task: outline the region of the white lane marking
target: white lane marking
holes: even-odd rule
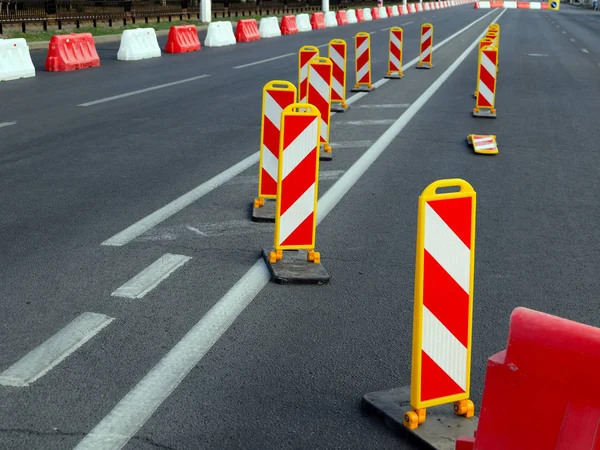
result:
[[[112,293],[110,296],[134,299],[141,298],[158,286],[163,281],[167,278],[176,270],[192,258],[187,256],[167,253],[165,254],[130,280],[125,283]]]
[[[296,53],[286,53],[288,54],[281,55],[250,63],[233,67],[233,69],[239,69],[256,65],[276,60],[284,58],[291,56],[296,55]]]
[[[570,38],[571,43],[572,42],[576,42],[577,41],[573,38]]]
[[[563,29],[562,34],[566,34],[566,30],[565,32]]]
[[[208,74],[204,74],[202,75],[193,77],[173,82],[151,87],[126,93],[97,100],[80,104],[78,106],[82,107],[86,107],[108,102],[128,97],[145,93],[161,89],[190,82],[199,80],[205,78],[212,76]]]
[[[584,53],[588,54],[589,52],[587,49],[583,48],[580,50]]]
[[[374,32],[370,32],[368,33],[369,35],[376,34],[376,31],[372,31]]]
[[[405,104],[384,104],[368,105],[370,104],[365,105],[361,105],[355,106],[355,108],[376,109],[392,109],[407,108],[411,105],[407,103],[403,103]]]
[[[207,236],[208,235],[204,232],[195,227],[190,226],[186,226],[186,230],[187,229],[199,235],[203,236]]]
[[[8,127],[9,126],[15,125],[18,123],[15,121],[11,122],[6,122],[0,123],[0,128]]]
[[[389,125],[395,122],[395,120],[393,119],[382,119],[378,120],[362,120],[350,121],[340,122],[339,125],[355,125],[359,126],[368,125]]]
[[[165,220],[221,185],[230,180],[259,161],[259,152],[256,152],[247,158],[221,173],[158,210],[142,219],[104,242],[100,245],[115,246],[121,246],[126,244],[146,231]],[[433,47],[434,50],[438,49],[496,11],[493,9],[473,22],[442,41]],[[347,99],[347,103],[351,105],[368,94],[364,92],[359,92]],[[416,57],[403,66],[406,70],[418,63],[420,57]],[[377,88],[387,83],[389,79],[384,78],[372,84]],[[332,111],[331,116],[336,115]]]
[[[393,27],[387,27],[380,30],[381,31],[386,31],[391,29]]]
[[[408,22],[400,24],[402,26],[408,25],[413,23],[415,22],[411,21],[409,22]]]
[[[168,353],[115,407],[77,446],[74,450],[120,450],[135,435],[162,403],[174,390],[191,370],[203,357],[270,280],[270,273],[261,257],[250,269]],[[412,119],[475,48],[487,33],[486,29],[415,102],[398,119],[351,167],[322,197],[318,203],[317,224],[324,219]],[[504,9],[491,23],[495,23],[504,13]]]
[[[84,312],[51,337],[31,351],[20,360],[0,374],[0,386],[26,387],[44,375],[83,345],[111,322],[113,318],[98,313]]]
[[[527,54],[527,56],[536,57],[545,57],[549,55],[545,54],[531,53],[530,53],[531,54]]]
[[[247,169],[251,167],[259,161],[259,153],[257,152],[240,162],[178,198],[117,234],[103,242],[101,245],[110,246],[121,246],[126,244],[144,232],[165,220],[237,175]]]
[[[325,47],[329,45],[329,43],[324,43],[326,44],[322,44],[315,47],[320,48],[321,48]]]
[[[338,179],[345,171],[343,170],[319,170],[319,180],[321,181]],[[258,177],[255,175],[251,175],[247,176],[239,176],[232,180],[228,183],[232,185],[251,184],[258,184]],[[330,146],[338,148],[345,148],[343,145],[339,146],[335,143],[331,143]],[[369,141],[357,141],[360,142],[367,142],[367,145],[359,145],[362,147],[367,147],[372,143]]]
[[[369,147],[371,146],[373,142],[372,141],[362,140],[363,141],[358,140],[356,141],[348,141],[332,142],[330,145],[335,148],[358,148]]]

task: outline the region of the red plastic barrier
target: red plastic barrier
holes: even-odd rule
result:
[[[257,23],[255,19],[246,19],[237,21],[236,30],[236,42],[248,42],[255,41],[260,39]]]
[[[371,13],[373,21],[374,20],[380,19],[379,10],[378,8],[372,8]]]
[[[599,450],[600,446],[600,385],[597,378],[600,371],[600,329],[524,308],[517,308],[512,312],[507,349],[489,357],[486,375],[480,417],[475,438],[459,438],[456,444],[456,450],[505,450],[509,449],[562,450]]]
[[[520,9],[530,9],[530,5],[529,2],[517,2],[517,8]]]
[[[338,10],[336,13],[336,19],[339,26],[347,25],[349,24],[346,11],[344,10]]]
[[[319,12],[317,13],[313,13],[310,20],[312,29],[324,29],[326,28],[324,20],[324,14],[323,12]]]
[[[51,37],[48,54],[45,63],[45,70],[58,72],[75,70],[100,66],[100,60],[95,47],[95,41],[90,33],[56,35]]]
[[[490,8],[494,9],[495,8],[504,8],[504,1],[491,1],[490,4]]]
[[[549,8],[549,6],[547,2],[543,1],[541,3],[541,9],[546,10],[550,9]]]
[[[183,53],[195,51],[199,51],[201,49],[201,45],[199,41],[197,30],[195,25],[182,25],[180,26],[172,26],[170,29],[165,49],[165,53]]]
[[[364,22],[364,11],[361,9],[356,9],[355,14],[356,12],[357,22],[359,23]]]
[[[392,6],[387,6],[386,9],[387,15],[388,17],[392,17],[393,15],[393,10]]]
[[[281,33],[283,35],[297,34],[299,31],[297,26],[296,17],[293,15],[283,16],[280,27]]]

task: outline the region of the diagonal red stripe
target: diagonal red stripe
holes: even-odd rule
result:
[[[280,244],[285,246],[294,245],[299,246],[304,245],[308,245],[312,244],[313,240],[314,222],[314,212],[313,212]]]
[[[293,91],[273,90],[267,90],[268,93],[279,106],[283,109],[293,103],[295,100]]]
[[[316,177],[316,166],[318,154],[316,147],[282,180],[281,207],[280,214],[283,215],[298,199],[309,187],[315,183]],[[285,159],[285,150],[283,156]]]
[[[262,170],[261,187],[261,194],[266,195],[277,195],[277,181],[273,179],[265,169]]]
[[[317,52],[311,51],[302,51],[300,54],[300,66],[302,67],[309,61],[317,54]]]
[[[472,212],[472,197],[464,197],[452,199],[427,201],[428,204],[453,231],[466,246],[470,249],[471,245],[472,220],[471,216]]]
[[[368,64],[370,56],[370,50],[366,50],[363,54],[359,56],[357,60],[357,64],[359,69],[363,67],[364,65]]]
[[[468,344],[468,330],[469,296],[431,255],[426,249],[424,252],[424,267],[423,304],[466,348]]]
[[[284,132],[283,147],[284,149],[288,147],[312,122],[317,120],[317,117],[310,115],[303,116],[284,116],[284,121],[283,134]]]
[[[280,131],[265,115],[264,120],[264,130],[263,143],[272,154],[277,158],[279,154]]]
[[[308,95],[307,99],[309,104],[311,104],[317,108],[321,114],[321,117],[324,122],[328,124],[329,122],[329,110],[330,106],[328,100],[327,102],[311,84],[309,87]]]
[[[421,376],[421,401],[425,401],[462,393],[466,392],[446,374],[424,351],[421,351],[422,363],[421,367],[422,371]]]

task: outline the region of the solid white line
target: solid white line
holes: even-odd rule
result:
[[[130,280],[121,286],[111,294],[111,296],[135,299],[136,298],[143,298],[147,293],[151,291],[172,274],[176,270],[192,258],[187,256],[167,253],[165,254]]]
[[[250,63],[233,67],[233,69],[239,69],[256,65],[276,60],[295,55],[297,53],[289,53],[282,55]]]
[[[355,108],[376,109],[390,109],[403,108],[407,108],[411,105],[409,104],[406,103],[402,104],[383,104],[369,105],[371,104],[361,105],[355,106]]]
[[[386,31],[391,29],[393,27],[386,27],[388,28],[384,28],[379,31]]]
[[[590,52],[586,49],[584,48],[581,49],[582,52],[587,54],[588,53]]]
[[[170,217],[229,180],[245,170],[251,167],[259,161],[259,153],[257,152],[250,156],[192,190],[171,202],[165,206],[144,218],[112,237],[103,242],[101,245],[110,246],[121,246],[126,244],[146,231]]]
[[[0,123],[0,128],[8,127],[9,126],[15,125],[18,123],[15,121],[11,122],[6,122]]]
[[[104,315],[88,312],[84,312],[50,338],[31,351],[20,360],[0,374],[0,385],[18,387],[25,387],[34,382],[52,369],[89,340],[115,319]]]
[[[383,119],[379,120],[364,120],[350,121],[340,122],[339,125],[356,125],[360,126],[367,125],[389,125],[395,122],[395,120],[393,119]]]
[[[194,81],[205,78],[209,77],[211,76],[207,74],[194,77],[160,85],[155,86],[118,95],[97,100],[80,104],[77,106],[83,107],[87,107],[124,98],[149,92],[173,86]]]
[[[190,371],[203,357],[270,280],[270,273],[261,257],[252,267],[173,348],[115,407],[78,445],[74,450],[120,450],[139,430],[161,404],[173,391]],[[323,196],[318,202],[317,223],[321,222],[391,143],[395,138],[475,48],[488,31],[486,29],[416,101],[351,167]],[[496,18],[500,18],[505,11],[504,9]]]
[[[408,25],[413,23],[415,22],[411,21],[409,22],[408,22],[400,24],[402,26]]]
[[[103,242],[101,245],[114,246],[121,246],[126,244],[151,228],[165,220],[189,205],[250,167],[259,161],[259,152],[256,152],[242,161],[199,186],[146,217],[114,236]],[[496,11],[493,9],[483,16],[442,41],[433,47],[434,50],[438,49]],[[364,92],[359,92],[347,99],[347,103],[351,105],[368,94]],[[418,56],[404,65],[404,70],[418,64],[419,58]],[[389,79],[383,78],[373,84],[377,88],[387,83]],[[331,116],[336,115],[332,111]]]

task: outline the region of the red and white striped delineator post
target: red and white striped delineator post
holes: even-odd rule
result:
[[[290,282],[326,282],[330,276],[325,272],[325,279],[306,279],[306,271],[321,271],[321,276],[324,270],[320,264],[320,254],[315,250],[318,188],[319,156],[318,157],[319,141],[320,113],[314,105],[297,103],[289,106],[282,113],[275,225],[274,251],[267,252],[263,251],[263,255],[275,280],[283,283]],[[286,266],[288,259],[283,252],[289,250],[307,250],[307,259],[294,259],[292,266],[288,266],[285,274],[278,274],[279,269]],[[288,272],[297,271],[296,275]],[[289,254],[293,260],[293,255]]]
[[[370,35],[365,32],[360,32],[355,35],[355,62],[356,82],[351,92],[371,92],[374,88],[371,81],[371,65],[370,42]]]
[[[332,160],[332,150],[330,144],[330,115],[331,103],[332,81],[332,62],[328,58],[320,57],[310,59],[308,71],[308,88],[307,103],[315,106],[320,111],[320,142],[323,147],[323,153],[319,154],[322,160]]]
[[[485,37],[480,41],[478,49],[478,60],[477,65],[478,63],[477,69],[478,67],[476,82],[476,87],[473,95],[475,99],[476,97],[477,99],[477,92],[479,81],[479,70],[481,62],[481,52],[483,48],[488,46],[493,45],[493,41],[491,38]]]
[[[403,44],[403,29],[399,27],[392,27],[390,30],[389,51],[388,60],[388,69],[385,78],[394,78],[399,79],[403,77],[402,68]]]
[[[308,73],[308,64],[311,59],[319,56],[319,49],[314,46],[304,46],[300,48],[298,56],[298,102],[302,103],[306,102],[306,98],[308,89],[307,79]]]
[[[328,56],[332,63],[332,82],[331,105],[331,110],[337,112],[344,112],[350,107],[346,102],[346,72],[347,50],[347,45],[345,41],[340,39],[334,39],[329,42],[328,51]]]
[[[470,382],[475,236],[476,194],[470,184],[460,178],[435,181],[425,189],[419,198],[418,213],[416,265],[411,388],[410,403],[412,410],[405,414],[405,426],[413,430],[425,421],[426,408],[453,402],[456,415],[474,416],[474,404],[469,400]],[[459,187],[459,192],[437,193],[439,188]]]
[[[296,102],[297,91],[294,85],[287,81],[275,80],[266,84],[263,89],[261,124],[259,170],[258,189],[258,197],[254,200],[253,221],[273,221],[275,217],[274,203],[271,207],[265,208],[265,199],[275,199],[277,194],[277,178],[280,132],[281,113],[288,106]]]
[[[421,28],[420,51],[420,60],[418,64],[417,63],[417,68],[432,68],[433,36],[433,25],[428,23],[424,23]]]
[[[483,47],[481,51],[480,61],[478,69],[477,92],[476,105],[473,111],[473,116],[478,117],[485,117],[496,118],[495,100],[496,96],[497,59],[497,49],[493,46]]]

